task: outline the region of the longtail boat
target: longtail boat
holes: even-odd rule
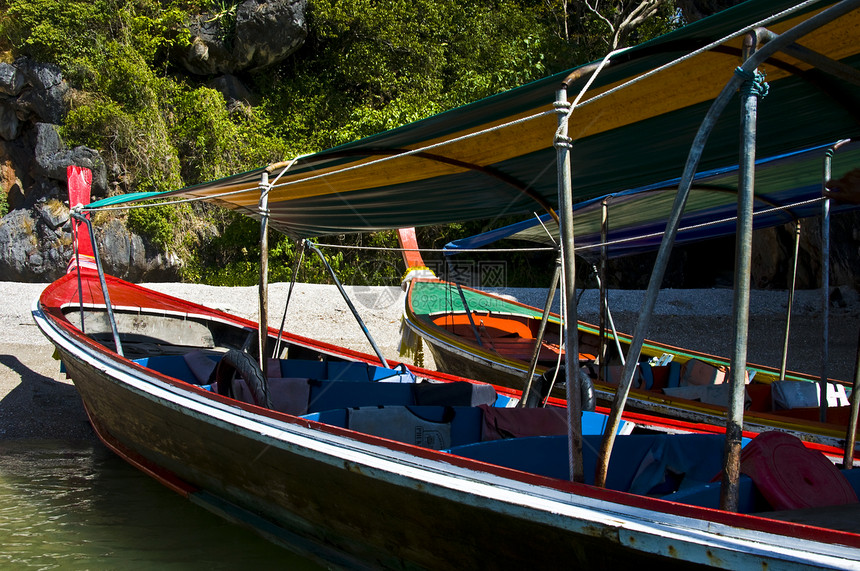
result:
[[[304,240],[304,248],[326,258],[311,237],[443,223],[507,214],[527,214],[539,205],[561,221],[564,284],[574,284],[571,186],[582,200],[671,178],[684,166],[677,197],[651,281],[660,284],[664,249],[670,248],[692,173],[737,163],[737,123],[726,107],[742,85],[744,158],[749,163],[751,107],[763,93],[758,66],[768,68],[769,112],[758,117],[759,148],[765,157],[857,134],[860,1],[839,2],[747,2],[635,48],[609,53],[605,59],[413,124],[329,150],[177,191],[111,197],[89,205],[76,194],[69,199],[78,248],[70,273],[48,286],[33,306],[34,321],[54,345],[101,439],[121,456],[196,503],[335,566],[355,568],[505,568],[566,565],[600,569],[642,564],[673,568],[860,569],[859,472],[854,469],[853,444],[839,451],[778,432],[745,433],[735,414],[745,371],[742,342],[732,357],[733,394],[726,428],[637,415],[623,409],[650,309],[643,309],[611,410],[590,411],[570,358],[579,355],[575,308],[564,317],[566,401],[550,398],[546,407],[525,407],[517,391],[396,364],[385,357],[350,304],[376,355],[364,355],[268,326],[267,232],[270,227]],[[210,200],[262,221],[259,324],[166,296],[104,274],[88,213],[139,204],[153,198]],[[89,195],[87,171],[70,167],[70,190]],[[737,278],[738,308],[745,309],[748,284]],[[745,340],[745,320],[737,319],[736,337]],[[590,168],[570,170],[571,156]],[[739,207],[739,219],[745,228],[751,217]],[[647,148],[642,135],[660,133]]]
[[[416,342],[422,342],[430,353],[437,370],[519,389],[525,387],[543,319],[542,310],[484,291],[436,279],[418,278],[410,281],[404,303],[404,350],[414,351]],[[635,386],[631,389],[628,404],[631,409],[657,415],[720,425],[725,423],[728,397],[727,371],[730,359],[646,339],[642,348]],[[844,445],[850,413],[849,398],[852,388],[846,381],[829,380],[827,422],[819,422],[818,376],[788,371],[782,375],[779,368],[749,363],[747,368],[751,381],[746,387],[745,429],[756,432],[779,430],[791,433],[804,440],[840,447]],[[629,347],[631,335],[621,332],[606,331],[608,376],[600,378],[599,343],[600,327],[580,320],[578,324],[580,364],[591,378],[598,402],[609,404],[614,396],[623,356]],[[561,317],[551,312],[546,321],[536,368],[532,374],[542,387],[542,394],[564,395],[563,380],[559,376],[552,390],[549,385],[564,355],[560,342]]]

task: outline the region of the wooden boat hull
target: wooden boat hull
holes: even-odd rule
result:
[[[245,404],[188,384],[124,358],[86,336],[63,316],[62,290],[73,283],[68,279],[48,288],[33,312],[37,324],[56,346],[70,377],[74,380],[100,438],[123,457],[196,502],[231,519],[254,527],[266,536],[339,567],[448,568],[453,565],[476,568],[507,568],[526,565],[582,565],[601,570],[648,562],[672,568],[704,565],[728,568],[756,567],[781,568],[860,568],[860,536],[690,506],[558,480],[372,436]],[[186,321],[201,316],[245,330],[247,322],[112,280],[112,298],[121,300],[129,313],[174,313]],[[306,342],[307,348],[344,356],[351,352],[316,342]],[[302,339],[290,336],[288,340],[300,346]]]
[[[404,325],[423,340],[431,354],[439,371],[460,374],[476,379],[522,390],[528,371],[530,361],[495,351],[488,345],[481,346],[468,334],[458,334],[437,324],[449,318],[443,312],[427,313],[417,310],[412,298],[414,285],[420,289],[418,295],[423,300],[429,297],[446,297],[421,288],[446,288],[452,285],[434,280],[416,279],[410,286],[406,299]],[[845,447],[846,424],[838,414],[845,411],[829,411],[834,422],[822,423],[800,416],[794,417],[786,413],[777,414],[750,410],[744,416],[744,430],[759,432],[777,429],[796,435],[804,440],[836,448]],[[627,408],[645,413],[681,419],[687,421],[725,426],[727,414],[725,407],[632,388],[627,401]],[[540,310],[483,292],[463,287],[473,299],[487,299],[482,304],[483,308],[491,307],[491,311],[480,310],[478,321],[486,314],[499,319],[523,319],[536,320]],[[725,366],[729,364],[727,359],[647,340],[642,351],[643,356],[658,357],[663,354],[672,354],[678,362],[696,359]],[[609,406],[614,398],[614,387],[604,383],[595,383],[595,392],[599,403]],[[757,378],[770,381],[778,377],[778,371],[769,367],[751,365],[757,372]],[[597,336],[598,327],[581,321],[579,325],[580,336]],[[807,375],[789,373],[786,378],[813,382],[817,380]],[[540,374],[555,363],[542,358],[536,374]],[[629,335],[618,333],[622,347],[629,345]],[[549,319],[557,325],[561,320],[554,313]],[[553,393],[563,398],[563,390]],[[533,345],[535,339],[523,340]],[[613,343],[611,336],[607,343]]]

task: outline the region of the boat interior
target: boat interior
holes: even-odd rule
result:
[[[726,368],[699,359],[679,360],[666,360],[667,354],[658,355],[644,347],[632,388],[654,394],[719,406],[726,406],[729,398],[728,372]],[[432,317],[433,323],[460,337],[472,340],[476,334],[480,336],[483,346],[505,357],[529,362],[532,356],[542,320],[531,316],[473,311],[471,317],[465,313],[450,313]],[[781,417],[817,422],[820,416],[817,385],[807,381],[773,379],[774,374],[762,373],[756,381],[756,373],[752,372],[746,386],[746,411],[773,414]],[[849,398],[851,389],[844,384],[829,382],[827,390],[828,401],[826,423],[838,427],[847,426],[850,413]],[[579,335],[580,361],[586,366],[590,378],[597,384],[599,374],[599,341],[596,335],[580,330]],[[555,367],[558,361],[560,324],[552,319],[547,326],[538,363],[542,367]],[[617,385],[623,367],[616,345],[609,341],[605,385]]]

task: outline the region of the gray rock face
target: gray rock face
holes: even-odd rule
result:
[[[66,264],[71,257],[71,237],[64,228],[68,217],[68,210],[57,200],[42,203],[32,209],[20,209],[12,211],[0,220],[0,274],[8,281],[40,281],[46,279],[54,279],[64,273]]]
[[[35,166],[36,178],[43,177],[62,182],[67,180],[67,167],[74,165],[89,168],[93,173],[92,195],[96,197],[105,197],[107,190],[107,168],[99,153],[95,150],[82,146],[69,150],[61,140],[56,125],[40,123],[35,126]]]
[[[58,200],[46,200],[29,209],[15,209],[0,220],[0,275],[4,281],[34,282],[51,281],[65,274],[68,262],[75,256],[68,208]],[[113,219],[106,223],[94,226],[100,257],[106,272],[125,279],[135,281],[172,281],[178,278],[178,267],[175,261],[156,253],[148,253],[141,237],[128,231],[119,220]]]
[[[17,117],[15,106],[7,99],[0,99],[0,135],[4,140],[9,141],[16,139],[21,133],[21,124]]]
[[[247,0],[238,7],[236,19],[236,32],[234,58],[238,69],[257,69],[283,60],[300,48],[307,35],[305,16],[306,3],[302,0]]]
[[[25,87],[21,90],[17,100],[19,119],[26,120],[33,115],[39,120],[50,123],[61,123],[67,109],[66,96],[69,91],[69,86],[62,76],[59,69],[55,65],[35,63],[23,60],[16,65],[25,78]]]
[[[23,74],[19,72],[18,68],[13,65],[6,63],[0,63],[0,93],[15,97],[20,93],[24,86],[26,81]]]
[[[229,14],[202,14],[194,17],[187,24],[194,38],[191,45],[178,58],[189,72],[199,75],[229,74],[257,69],[282,61],[301,47],[307,35],[307,26],[305,18],[306,0],[247,0],[237,7],[234,20]]]
[[[104,161],[96,150],[85,147],[68,148],[59,135],[58,126],[66,112],[67,85],[56,67],[21,59],[12,64],[0,64],[0,182],[10,210],[0,221],[0,279],[15,281],[42,281],[53,280],[65,273],[67,264],[73,255],[71,230],[67,200],[67,167],[73,165],[88,167],[93,173],[92,196],[97,199],[107,195],[107,169]],[[163,259],[157,252],[147,252],[141,237],[130,233],[119,220],[111,220],[95,228],[106,271],[128,279],[176,279],[178,275],[176,261]]]

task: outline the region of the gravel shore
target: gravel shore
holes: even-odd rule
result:
[[[4,298],[0,310],[0,438],[89,439],[94,438],[73,385],[60,373],[59,362],[52,358],[53,349],[32,321],[31,306],[46,284],[0,282]],[[732,291],[727,289],[705,290],[664,290],[660,294],[648,338],[719,355],[730,355],[732,343],[731,324]],[[370,353],[373,351],[336,288],[329,285],[296,284],[284,330]],[[355,286],[346,289],[382,352],[389,358],[396,357],[404,295],[400,288]],[[749,361],[776,366],[781,358],[787,301],[786,292],[754,291],[751,297]],[[822,330],[820,294],[816,291],[798,291],[791,320],[789,368],[816,374],[820,371]],[[860,322],[860,301],[856,292],[842,290],[843,306],[831,308],[829,369],[831,376],[853,380]],[[146,285],[150,288],[256,320],[257,287],[222,287],[174,283]],[[618,330],[632,332],[641,306],[644,291],[610,291],[610,306]],[[270,285],[270,325],[279,325],[289,285],[280,283]],[[489,290],[529,305],[544,307],[545,289]],[[580,318],[595,323],[598,294],[592,289],[582,294]],[[428,354],[424,364],[433,368]]]

